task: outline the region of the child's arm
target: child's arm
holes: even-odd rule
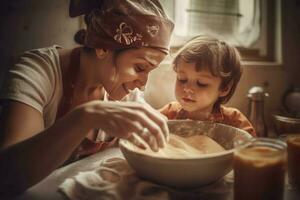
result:
[[[239,121],[238,119],[239,125],[239,127],[236,127],[242,129],[246,131],[252,135],[252,136],[256,137],[257,135],[255,130],[250,121],[240,112]]]
[[[166,105],[159,109],[158,109],[160,113],[166,116],[169,120],[174,119],[176,119],[176,117],[178,113],[181,108],[180,104],[177,102],[171,102],[167,104]]]
[[[222,107],[222,109],[224,117],[224,123],[246,131],[253,136],[256,137],[256,132],[254,128],[250,122],[244,114],[237,109],[236,108]]]

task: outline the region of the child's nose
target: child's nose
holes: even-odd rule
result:
[[[185,93],[189,93],[193,94],[194,92],[194,90],[190,87],[184,87],[184,89],[183,89]]]

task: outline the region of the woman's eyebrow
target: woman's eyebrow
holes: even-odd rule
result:
[[[148,65],[149,63],[151,67],[156,68],[158,65],[152,61],[150,60],[152,59],[148,59],[144,57],[137,57],[140,59],[148,63]]]

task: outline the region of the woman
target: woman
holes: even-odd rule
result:
[[[57,46],[25,52],[16,65],[10,69],[4,90],[1,94],[2,110],[1,118],[0,187],[0,194],[14,194],[24,190],[39,181],[65,162],[69,158],[79,158],[101,150],[115,142],[115,137],[129,139],[141,148],[145,148],[144,143],[137,140],[136,134],[146,141],[154,151],[163,146],[168,136],[168,130],[165,119],[158,112],[146,105],[132,102],[116,102],[127,95],[130,91],[136,88],[142,88],[147,82],[148,73],[159,65],[168,53],[168,46],[173,26],[172,22],[168,20],[159,2],[155,0],[142,0],[136,1],[128,0],[74,1],[70,2],[70,16],[74,17],[84,14],[87,27],[87,31],[81,31],[75,38],[84,46],[72,49],[63,49]],[[106,137],[99,133],[98,129],[106,133]],[[113,101],[104,101],[106,96]],[[149,134],[144,133],[148,130]]]

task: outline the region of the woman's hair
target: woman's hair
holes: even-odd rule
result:
[[[229,88],[231,89],[226,96],[220,97],[217,101],[214,106],[216,108],[225,103],[228,102],[233,95],[236,89],[238,83],[242,74],[241,60],[240,55],[236,48],[233,47],[224,42],[212,37],[208,36],[197,36],[191,40],[179,50],[173,62],[173,66],[175,71],[176,71],[178,60],[181,59],[185,62],[190,63],[195,63],[196,72],[202,69],[208,69],[212,75],[221,78],[220,90],[223,91]]]
[[[83,46],[86,51],[92,51],[94,48],[87,47],[85,44],[85,38],[87,34],[87,30],[85,29],[81,29],[75,33],[74,37],[74,41],[78,44]],[[85,26],[88,26],[89,22],[90,24],[89,14],[85,14],[84,16],[84,20]]]

